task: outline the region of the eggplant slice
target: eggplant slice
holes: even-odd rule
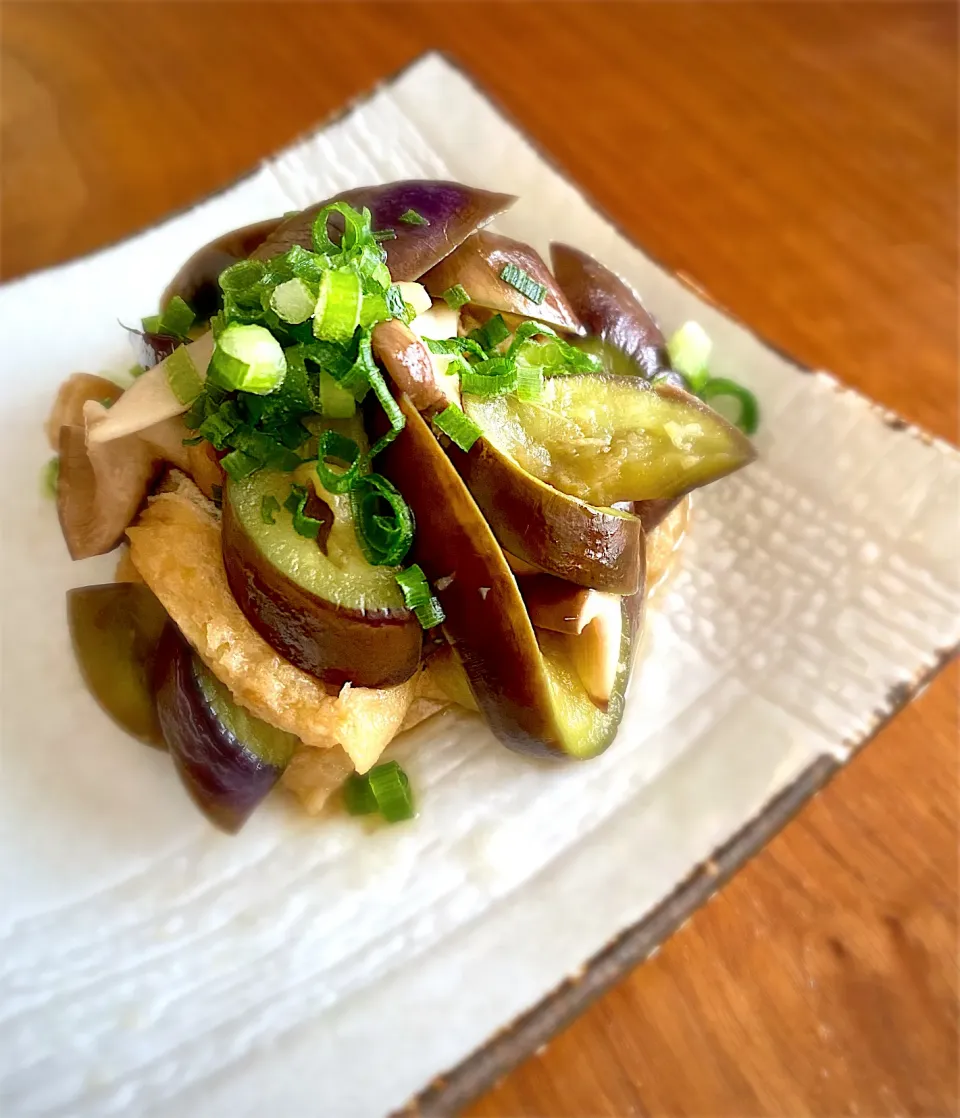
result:
[[[435,589],[445,613],[443,631],[463,667],[478,708],[501,743],[514,750],[549,758],[586,758],[601,752],[612,740],[621,719],[637,623],[635,600],[624,598],[623,638],[614,688],[606,712],[598,709],[581,683],[562,636],[542,633],[542,652],[513,575],[485,518],[432,432],[409,399],[401,395],[400,405],[407,423],[396,439],[382,454],[383,471],[395,481],[414,513],[418,527],[411,559],[420,564]]]
[[[511,315],[516,315],[542,322],[571,333],[578,334],[584,332],[577,316],[540,255],[529,245],[489,231],[480,231],[465,240],[460,246],[425,275],[422,282],[432,296],[439,299],[448,288],[461,284],[470,298],[470,304]],[[542,298],[535,302],[501,276],[510,265],[516,267],[543,290]]]
[[[393,282],[417,280],[472,234],[516,202],[515,196],[491,192],[449,181],[407,180],[382,185],[353,188],[308,208],[284,221],[252,254],[253,258],[265,260],[296,245],[313,249],[312,229],[317,213],[332,202],[342,201],[357,209],[370,208],[374,230],[393,229],[396,238],[383,243]],[[335,216],[330,221],[330,229],[342,231],[342,220]],[[411,213],[420,217],[422,224],[411,217]]]

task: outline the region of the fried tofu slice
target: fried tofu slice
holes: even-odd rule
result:
[[[358,772],[366,772],[397,733],[417,692],[417,677],[389,689],[371,689],[345,686],[339,693],[330,693],[319,681],[286,661],[255,631],[238,606],[229,587],[221,555],[220,525],[212,507],[186,476],[172,471],[170,487],[151,498],[136,524],[128,529],[131,562],[209,669],[227,686],[238,703],[270,724],[297,735],[305,745],[326,749],[341,746]]]

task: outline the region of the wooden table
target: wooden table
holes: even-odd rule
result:
[[[2,134],[2,275],[7,278],[98,248],[216,190],[428,47],[443,47],[462,62],[635,239],[803,362],[823,367],[945,438],[957,434],[957,11],[953,4],[822,3],[467,5],[68,4],[7,2],[3,7]],[[548,1047],[473,1106],[479,1116],[952,1114],[957,1112],[957,683],[954,664],[651,962],[631,975]]]

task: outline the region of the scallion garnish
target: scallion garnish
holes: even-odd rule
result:
[[[408,777],[396,760],[375,765],[366,775],[352,774],[343,785],[342,791],[345,808],[352,815],[372,814],[378,811],[389,822],[394,823],[410,819],[416,815]]]
[[[754,435],[759,425],[759,405],[754,394],[734,381],[726,378],[710,378],[699,390],[698,395],[706,402],[719,398],[732,398],[738,402],[739,412],[734,422],[747,436]]]
[[[412,564],[411,566],[397,573],[395,578],[403,594],[405,605],[410,609],[414,609],[428,601],[432,594],[429,584],[423,571],[419,564]]]
[[[433,421],[435,426],[446,435],[463,451],[469,451],[482,433],[481,429],[470,419],[463,412],[456,404],[450,404],[445,410],[437,415]]]
[[[329,492],[338,494],[348,492],[359,475],[362,463],[362,458],[359,446],[354,440],[332,429],[326,429],[321,434],[318,442],[317,473],[323,487]],[[327,459],[334,459],[342,463],[345,468],[340,472],[333,471],[327,463]]]
[[[149,334],[159,334],[161,325],[161,314],[146,316],[141,319],[141,323],[143,332]]]
[[[276,286],[270,295],[269,306],[283,322],[297,324],[304,322],[313,315],[318,299],[304,280],[295,277]]]
[[[218,337],[210,365],[209,375],[223,388],[259,394],[275,392],[282,384],[286,371],[286,359],[279,342],[267,328],[254,324],[230,324]]]
[[[402,591],[406,606],[414,612],[424,629],[432,628],[441,623],[445,618],[443,610],[437,598],[432,594],[425,576],[419,565],[415,564],[396,575],[396,580]]]
[[[368,775],[362,775],[354,773],[343,783],[341,791],[345,808],[350,815],[356,816],[374,814],[379,810],[376,798],[370,784]]]
[[[388,227],[381,230],[374,231],[373,236],[377,243],[394,240],[397,238],[397,232],[393,229]]]
[[[263,465],[262,461],[240,450],[233,450],[220,460],[220,465],[232,480],[239,481],[253,473]]]
[[[413,612],[424,630],[428,630],[441,624],[445,619],[445,614],[439,601],[435,596],[431,596],[428,601],[416,607]]]
[[[510,336],[510,330],[501,314],[495,314],[484,325],[470,332],[468,338],[475,341],[487,352],[491,351]]]
[[[470,296],[461,284],[456,284],[444,291],[442,296],[448,306],[454,310],[458,310],[462,307],[470,302]]]
[[[313,323],[313,332],[317,338],[338,342],[346,342],[352,337],[359,323],[363,294],[360,276],[352,270],[326,271],[321,280]]]
[[[712,342],[704,329],[696,321],[688,321],[672,334],[667,343],[667,351],[672,368],[683,375],[689,383],[693,392],[697,395],[709,378],[708,363],[712,349]]]
[[[500,278],[518,291],[528,299],[538,305],[542,303],[545,297],[547,290],[546,286],[536,281],[525,271],[515,264],[508,264],[500,271]]]
[[[181,338],[185,338],[194,322],[196,317],[193,311],[180,295],[174,295],[160,317],[160,332]]]
[[[399,220],[407,224],[417,226],[427,226],[431,223],[415,210],[411,208],[406,211],[400,216]]]
[[[260,511],[261,519],[265,524],[272,525],[276,524],[275,515],[282,507],[276,497],[271,494],[266,494],[262,496]]]
[[[350,418],[356,413],[356,401],[354,395],[339,384],[328,371],[321,370],[319,376],[319,398],[322,414],[331,418]]]
[[[406,420],[400,408],[386,384],[381,374],[375,365],[368,371],[369,382],[390,423],[390,428],[377,441],[371,449],[369,457],[372,459],[391,443],[404,428]]]
[[[60,463],[59,457],[53,457],[44,466],[41,470],[40,481],[41,479],[41,490],[44,496],[53,499],[57,498]]]
[[[367,561],[376,566],[397,566],[401,564],[412,544],[414,527],[412,514],[398,490],[385,478],[378,474],[370,473],[357,478],[349,492],[359,541]]]
[[[516,364],[505,357],[493,357],[461,372],[461,388],[463,392],[485,397],[502,395],[516,390],[518,382]]]
[[[227,268],[220,274],[218,282],[224,294],[239,295],[249,292],[259,284],[264,272],[265,266],[260,261],[250,260],[243,260]]]
[[[181,404],[189,405],[198,397],[203,389],[203,381],[198,373],[187,347],[181,344],[165,359],[164,364],[167,380],[171,390]]]
[[[293,525],[295,531],[304,538],[317,539],[319,535],[322,525],[321,521],[305,514],[304,510],[310,495],[306,487],[299,485],[292,485],[290,493],[284,503],[284,507],[292,513]]]

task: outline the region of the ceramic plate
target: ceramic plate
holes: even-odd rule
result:
[[[626,240],[448,63],[433,54],[230,189],[161,225],[94,256],[9,284],[1,290],[4,520],[2,915],[0,1038],[3,1113],[40,1116],[380,1115],[413,1103],[432,1113],[447,1113],[547,1037],[588,997],[649,951],[919,687],[960,639],[960,603],[956,527],[960,456],[819,373],[804,372],[680,284]],[[619,739],[604,756],[587,764],[548,768],[501,750],[473,716],[441,714],[410,735],[395,749],[420,796],[418,821],[370,834],[353,819],[310,820],[279,793],[236,839],[215,833],[186,800],[166,755],[138,747],[106,721],[80,683],[65,629],[63,590],[111,577],[113,556],[71,565],[37,478],[47,456],[41,425],[58,382],[72,371],[124,370],[132,358],[116,319],[130,322],[152,309],[166,280],[192,250],[221,231],[301,206],[355,184],[420,176],[458,179],[521,196],[498,227],[543,249],[552,238],[584,246],[632,281],[669,330],[695,317],[715,339],[715,374],[736,376],[759,395],[764,416],[757,465],[703,493],[679,574],[651,624]]]

